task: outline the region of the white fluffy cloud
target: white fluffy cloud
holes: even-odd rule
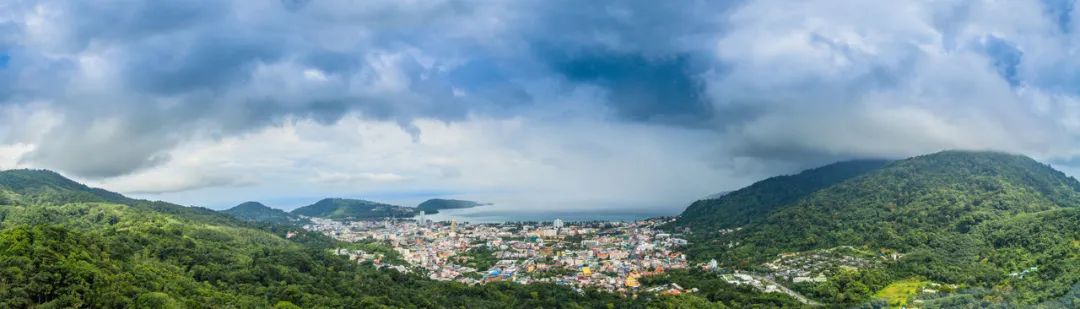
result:
[[[713,167],[720,159],[711,158],[715,148],[698,142],[709,134],[696,130],[676,128],[659,129],[637,124],[600,123],[587,119],[553,122],[524,119],[475,119],[465,122],[418,121],[416,125],[421,133],[416,140],[398,125],[350,116],[330,125],[299,119],[244,135],[219,139],[207,138],[183,144],[169,153],[170,161],[151,169],[91,183],[153,199],[180,200],[195,204],[221,206],[248,199],[262,199],[281,207],[295,207],[325,196],[369,197],[409,204],[433,195],[447,195],[496,202],[507,205],[565,209],[575,207],[678,210],[682,203],[725,184],[740,183],[742,173],[763,171],[726,171]],[[310,199],[301,202],[292,200],[298,196]]]
[[[840,1],[617,2],[543,1],[234,1],[153,2],[122,0],[87,2],[18,0],[0,5],[0,168],[24,167],[51,168],[113,190],[193,204],[225,206],[253,198],[290,208],[331,194],[410,202],[439,194],[534,207],[680,208],[686,200],[748,184],[764,176],[854,157],[901,157],[954,148],[1002,150],[1027,154],[1071,171],[1080,151],[1080,30],[1077,6],[1061,1],[914,1],[892,2]]]
[[[757,116],[739,118],[726,134],[731,151],[757,157],[824,156],[907,156],[951,148],[1000,150],[1024,153],[1048,160],[1069,159],[1080,153],[1077,140],[1075,101],[1080,88],[1044,75],[1078,65],[1075,24],[1057,17],[1074,15],[1075,8],[1055,16],[1044,3],[985,1],[953,3],[945,2],[902,2],[885,4],[856,1],[806,1],[795,4],[772,1],[755,1],[735,10],[728,20],[730,28],[717,43],[714,53],[727,67],[707,78],[709,95],[720,110],[742,108],[754,110]]]

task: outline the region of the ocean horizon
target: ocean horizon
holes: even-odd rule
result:
[[[484,209],[484,207],[440,210],[437,214],[425,214],[426,219],[438,222],[455,220],[460,223],[496,223],[533,221],[540,222],[550,222],[558,219],[567,222],[605,221],[632,221],[657,217],[673,216],[678,214],[667,211],[633,210],[622,211],[618,210],[603,210],[575,211],[563,210],[547,212],[525,211],[517,211],[505,209]],[[414,219],[419,218],[417,215]]]

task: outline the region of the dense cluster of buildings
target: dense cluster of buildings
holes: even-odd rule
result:
[[[391,245],[409,265],[381,265],[380,267],[406,267],[420,271],[437,280],[450,280],[473,284],[497,281],[512,281],[521,283],[546,282],[573,286],[578,288],[593,287],[613,291],[635,292],[641,288],[640,277],[688,267],[685,255],[678,250],[687,241],[658,230],[657,226],[671,219],[653,219],[630,222],[600,222],[570,223],[559,220],[541,223],[468,224],[455,222],[430,222],[424,219],[344,222],[317,218],[312,218],[306,229],[320,232],[343,241],[375,241]],[[377,255],[353,250],[338,251],[360,261],[377,259]]]

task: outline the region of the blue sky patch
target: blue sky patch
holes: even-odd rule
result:
[[[1023,52],[1014,44],[1010,42],[992,35],[987,37],[985,44],[985,50],[998,74],[1008,82],[1012,86],[1018,86],[1020,82],[1020,77],[1018,73],[1018,67],[1022,61]]]

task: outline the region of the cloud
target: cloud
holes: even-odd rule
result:
[[[249,186],[257,184],[257,180],[236,178],[231,175],[208,173],[177,173],[171,170],[168,174],[157,172],[145,174],[138,174],[132,177],[121,177],[105,182],[103,186],[117,188],[127,194],[142,195],[152,195],[197,190],[207,188],[233,188],[241,186]]]
[[[616,201],[637,205],[697,197],[749,183],[756,177],[853,157],[901,157],[951,148],[1006,150],[1056,162],[1073,162],[1080,153],[1080,64],[1075,5],[1070,1],[1014,2],[988,1],[955,2],[771,1],[678,2],[632,1],[609,3],[570,1],[194,1],[170,3],[121,0],[82,2],[40,0],[0,4],[0,144],[3,165],[50,168],[123,191],[214,203],[239,194],[259,195],[295,189],[311,195],[418,190],[434,192],[485,192],[494,200]],[[212,200],[193,195],[197,192],[219,196]]]
[[[1076,66],[1076,61],[1059,57],[1057,53],[1072,46],[1038,5],[986,2],[956,8],[945,4],[900,3],[884,6],[855,2],[804,2],[793,8],[767,1],[750,3],[732,12],[729,27],[714,50],[727,69],[707,79],[708,91],[718,112],[753,110],[754,114],[726,124],[727,148],[738,154],[761,158],[775,157],[790,160],[800,157],[904,156],[952,148],[991,149],[1018,152],[1044,157],[1069,157],[1077,155],[1076,145],[1050,142],[1076,139],[1077,132],[1061,125],[1072,122],[1064,112],[1063,106],[1032,108],[1037,97],[1075,97],[1076,91],[1062,89],[1057,81],[1048,81],[1036,74],[1047,60],[1063,66]],[[1047,55],[1036,60],[1028,55]],[[858,10],[861,14],[840,14]]]
[[[739,183],[742,175],[764,175],[775,170],[753,168],[736,172],[714,168],[713,147],[696,143],[704,136],[699,130],[676,128],[660,130],[638,124],[606,124],[600,119],[580,119],[556,122],[518,118],[511,119],[479,118],[453,123],[425,120],[415,122],[421,133],[418,140],[392,122],[370,120],[353,114],[334,124],[324,124],[310,120],[296,120],[237,136],[217,140],[210,138],[184,144],[167,154],[174,159],[148,170],[91,183],[146,198],[172,200],[217,207],[231,206],[241,200],[289,200],[297,196],[319,197],[336,196],[373,199],[410,206],[433,195],[413,195],[406,192],[437,192],[439,196],[452,196],[541,209],[568,209],[577,207],[677,209],[687,197],[714,190],[718,184]],[[306,200],[278,206],[294,207],[311,201]],[[682,149],[677,154],[669,149]],[[564,136],[554,140],[548,136]]]
[[[331,184],[367,182],[396,182],[406,180],[407,177],[392,173],[377,173],[363,172],[354,174],[352,173],[330,172],[322,172],[311,178],[311,181],[316,183]]]
[[[475,14],[485,14],[483,9],[460,7],[454,3],[404,4],[393,1],[370,2],[358,7],[352,3],[329,1],[306,3],[196,2],[171,4],[119,1],[89,4],[54,1],[13,3],[9,17],[17,32],[13,54],[26,55],[0,75],[11,86],[9,105],[31,100],[48,102],[74,121],[52,131],[28,158],[28,162],[89,177],[112,177],[156,166],[168,159],[160,154],[198,134],[225,135],[240,134],[278,123],[295,115],[330,123],[353,111],[373,119],[397,121],[407,128],[410,121],[422,117],[450,120],[463,119],[470,109],[499,109],[485,106],[514,105],[529,99],[510,84],[482,98],[455,98],[451,70],[462,61],[453,52],[470,47],[452,47],[441,55],[444,37],[431,34],[433,29],[454,33],[444,40],[493,36],[477,32]],[[77,153],[100,153],[108,148],[110,155],[82,161]],[[418,23],[431,23],[432,27],[414,28]]]
[[[647,59],[640,55],[601,54],[592,56],[579,55],[570,59],[552,59],[557,70],[571,81],[595,84],[605,90],[606,97],[619,117],[633,121],[642,121],[681,125],[698,125],[712,118],[712,106],[703,96],[702,82],[696,77],[702,73],[693,65],[687,55],[677,55],[669,58]]]
[[[33,150],[34,145],[20,144],[11,144],[9,145],[4,145],[0,146],[0,170],[13,169],[19,167],[19,159],[27,153]]]

